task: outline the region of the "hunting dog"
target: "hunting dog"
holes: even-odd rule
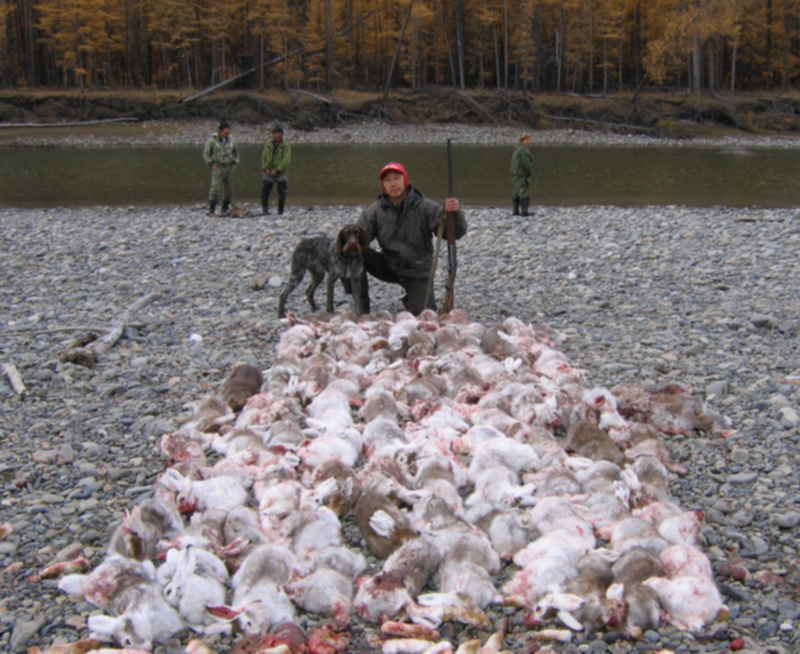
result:
[[[335,240],[326,235],[322,234],[302,239],[295,249],[292,256],[290,277],[279,296],[278,317],[285,318],[287,297],[299,285],[308,270],[311,274],[311,281],[306,291],[306,297],[313,312],[318,310],[314,294],[327,273],[326,311],[332,313],[334,309],[334,287],[337,280],[341,280],[346,293],[352,294],[356,314],[363,314],[369,312],[365,309],[361,289],[361,282],[364,271],[363,253],[368,249],[367,234],[362,228],[354,224],[346,224],[339,232]]]

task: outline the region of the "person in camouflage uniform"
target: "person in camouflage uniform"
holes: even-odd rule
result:
[[[209,206],[208,215],[214,215],[216,208],[221,196],[222,204],[221,208],[223,216],[229,212],[231,201],[231,181],[234,168],[239,162],[239,156],[235,145],[230,135],[230,125],[225,121],[221,121],[217,132],[211,135],[206,143],[203,153],[204,160],[211,169],[211,179],[209,195]]]
[[[511,161],[511,171],[513,191],[512,195],[513,209],[513,215],[529,216],[529,184],[533,171],[534,160],[530,148],[532,138],[528,135],[523,135],[520,139],[520,144],[513,153]]]
[[[272,139],[265,144],[262,153],[262,170],[263,178],[261,192],[262,214],[269,215],[269,200],[273,185],[277,184],[278,202],[278,214],[283,214],[288,191],[288,170],[291,159],[291,146],[283,141],[284,134],[282,127],[275,125],[271,131]]]

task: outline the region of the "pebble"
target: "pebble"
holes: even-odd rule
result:
[[[31,639],[40,629],[44,625],[47,620],[43,617],[37,617],[32,619],[19,619],[16,623],[10,638],[9,646],[11,650],[15,652],[25,647]]]
[[[758,474],[754,472],[745,472],[730,475],[726,478],[728,482],[734,484],[745,484],[750,483],[754,481],[758,478]]]
[[[773,515],[773,521],[780,527],[786,529],[792,529],[800,525],[800,512],[792,511],[792,512],[780,513]]]
[[[796,651],[798,607],[787,568],[799,556],[793,530],[800,526],[800,441],[792,413],[800,404],[800,386],[785,381],[800,374],[800,345],[797,338],[800,271],[782,249],[800,243],[798,209],[746,208],[536,206],[533,218],[511,217],[509,207],[465,207],[471,231],[459,244],[455,303],[480,322],[491,323],[510,315],[552,328],[554,339],[593,384],[607,386],[632,381],[687,384],[724,417],[725,438],[718,432],[666,438],[668,447],[690,471],[670,484],[677,504],[708,513],[702,534],[715,566],[729,557],[742,557],[749,572],[783,569],[787,583],[716,579],[732,614],[725,627],[756,653],[778,644],[787,652]],[[8,282],[0,287],[0,356],[16,364],[29,389],[25,403],[10,393],[0,394],[4,433],[0,470],[0,520],[19,528],[0,544],[0,569],[15,561],[46,563],[38,553],[51,545],[51,554],[77,540],[99,560],[111,529],[136,500],[152,492],[152,479],[164,467],[157,442],[239,360],[256,360],[265,368],[273,365],[273,348],[284,325],[276,318],[277,294],[288,273],[291,249],[303,235],[350,221],[360,207],[292,207],[291,192],[285,220],[268,216],[237,219],[209,218],[197,207],[109,207],[0,209],[0,234],[7,245],[0,269]],[[1,579],[2,614],[18,616],[0,635],[0,652],[50,644],[62,628],[83,626],[64,621],[79,612],[51,583],[22,583],[13,574]],[[108,328],[117,315],[142,295],[144,288],[160,295],[132,318],[137,324],[91,369],[58,361],[56,354],[74,334],[55,331],[76,324]],[[639,645],[695,653],[724,649],[669,630],[652,631]],[[616,632],[604,632],[579,648],[594,653],[638,651],[638,647]],[[400,311],[401,289],[376,281],[369,285],[374,311]],[[458,133],[457,126],[439,126],[405,140],[418,142]],[[516,128],[469,132],[477,139],[511,140]],[[308,312],[301,287],[289,298],[289,309],[302,316]],[[771,596],[778,612],[760,613]],[[553,651],[575,651],[576,645],[553,644]],[[369,130],[350,127],[354,139]],[[72,463],[56,464],[59,455],[70,457]],[[169,138],[183,138],[180,125]]]

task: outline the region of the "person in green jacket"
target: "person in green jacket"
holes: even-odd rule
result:
[[[217,132],[211,135],[206,143],[203,153],[204,162],[211,168],[211,179],[209,195],[209,206],[208,215],[214,215],[221,195],[222,203],[221,209],[224,216],[229,212],[231,201],[231,183],[233,170],[239,161],[238,151],[230,135],[230,124],[224,120],[219,123]]]
[[[276,125],[271,129],[271,140],[264,145],[261,164],[263,178],[261,192],[262,214],[269,215],[269,200],[273,185],[277,184],[278,204],[278,214],[283,214],[288,191],[288,170],[291,160],[291,145],[284,142],[284,132],[282,126]]]
[[[366,313],[370,311],[367,277],[367,273],[385,282],[399,284],[405,292],[402,302],[405,309],[416,316],[426,308],[436,309],[434,293],[428,294],[432,260],[434,252],[433,238],[446,212],[456,212],[455,238],[459,239],[467,233],[467,223],[458,199],[453,197],[446,198],[444,206],[426,197],[410,183],[409,174],[403,163],[389,162],[381,169],[378,176],[381,193],[376,201],[362,211],[358,224],[366,233],[368,243],[377,238],[380,252],[368,247],[363,253],[365,271],[362,277],[362,298]]]
[[[513,207],[513,215],[529,216],[529,188],[530,178],[533,173],[533,156],[530,150],[532,139],[530,135],[523,135],[520,139],[520,144],[515,150],[511,159],[511,171],[513,191],[512,195]]]

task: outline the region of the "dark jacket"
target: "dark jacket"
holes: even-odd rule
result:
[[[429,278],[433,251],[433,237],[444,214],[442,207],[436,202],[425,197],[413,187],[409,187],[408,195],[401,205],[395,206],[385,194],[363,211],[358,224],[366,230],[370,242],[376,237],[389,267],[399,278]],[[456,238],[460,238],[467,233],[467,225],[463,212],[456,212]]]

